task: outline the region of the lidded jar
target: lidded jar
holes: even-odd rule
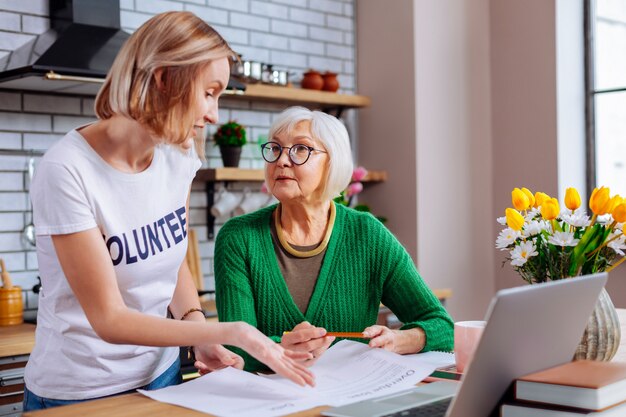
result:
[[[337,79],[337,73],[329,72],[331,71],[327,71],[322,75],[323,81],[323,86],[322,90],[331,92],[335,92],[337,91],[339,87],[339,83]]]

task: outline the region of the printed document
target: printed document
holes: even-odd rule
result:
[[[219,416],[278,416],[292,413],[323,405],[337,406],[389,394],[408,389],[424,379],[437,368],[454,364],[454,357],[452,353],[432,352],[410,355],[400,355],[380,349],[373,349],[362,343],[344,340],[333,346],[310,368],[315,376],[316,387],[301,387],[277,375],[257,375],[232,368],[226,368],[206,375],[186,383],[154,391],[138,390],[143,394],[156,400]]]

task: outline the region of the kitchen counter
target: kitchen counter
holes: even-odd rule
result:
[[[22,325],[0,327],[0,358],[3,357],[23,355],[29,355],[34,347],[35,339],[35,330],[36,326],[32,324],[20,324]]]

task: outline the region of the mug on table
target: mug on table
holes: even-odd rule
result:
[[[466,369],[472,358],[478,344],[487,321],[461,321],[454,324],[454,346],[455,360],[457,371],[462,373]]]

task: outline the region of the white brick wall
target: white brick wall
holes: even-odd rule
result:
[[[243,58],[274,64],[276,68],[289,70],[296,86],[307,68],[338,71],[341,91],[349,93],[354,91],[354,0],[121,0],[121,26],[130,33],[156,13],[168,10],[189,10],[213,25]],[[68,131],[96,119],[93,111],[94,97],[59,96],[42,93],[22,93],[0,89],[0,149],[46,150]],[[23,242],[21,232],[30,219],[26,174],[28,156],[8,156],[0,154],[0,255],[7,263],[14,281],[28,292],[36,282],[37,270],[36,252]],[[0,0],[0,69],[4,68],[10,52],[50,28],[48,0]],[[222,122],[234,119],[247,126],[249,144],[242,150],[241,168],[263,168],[258,145],[259,138],[266,141],[269,127],[274,117],[284,106],[279,104],[235,101],[223,98],[218,116]],[[190,225],[195,228],[199,239],[206,288],[214,289],[213,272],[214,241],[207,241],[206,217],[208,209],[204,183],[193,183],[191,198]],[[213,127],[208,129],[207,158],[205,166],[218,167],[222,165],[218,148],[211,143]],[[246,187],[258,191],[259,183],[229,183],[229,191],[239,193]],[[36,308],[38,298],[31,292],[26,293],[27,308]],[[227,218],[217,219],[215,234],[220,226]]]

